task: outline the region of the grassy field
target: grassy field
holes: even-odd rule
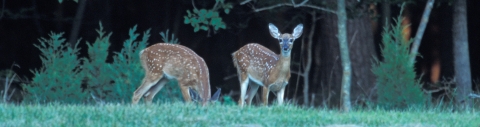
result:
[[[110,126],[166,126],[170,127],[177,126],[233,126],[254,127],[267,126],[275,127],[290,126],[378,126],[410,127],[414,126],[419,127],[440,127],[444,126],[455,127],[480,127],[480,113],[477,111],[457,113],[445,111],[423,110],[396,111],[374,110],[369,110],[355,111],[348,113],[343,113],[335,110],[319,109],[306,109],[293,106],[248,107],[241,109],[236,106],[217,105],[213,105],[206,107],[200,107],[192,104],[188,105],[181,103],[174,103],[172,104],[138,105],[134,106],[119,104],[97,105],[64,105],[58,104],[36,105],[12,105],[0,104],[0,126],[4,127],[11,126]]]

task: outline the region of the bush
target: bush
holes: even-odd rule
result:
[[[29,84],[23,84],[22,86],[26,94],[23,101],[33,103],[53,102],[57,101],[63,103],[77,103],[86,102],[89,97],[87,93],[82,90],[81,86],[84,76],[81,72],[81,60],[77,58],[80,50],[77,46],[79,41],[73,47],[66,43],[64,38],[62,38],[63,33],[50,33],[50,39],[40,38],[40,45],[34,44],[41,52],[42,67],[40,69],[30,70],[35,75]]]
[[[110,70],[111,68],[111,73],[108,74],[114,83],[113,88],[107,88],[113,90],[109,96],[112,100],[117,100],[123,102],[130,102],[134,92],[141,82],[144,77],[144,72],[141,66],[140,61],[140,57],[139,55],[140,51],[146,48],[148,39],[150,35],[150,30],[145,31],[140,41],[134,41],[138,38],[139,34],[135,33],[137,26],[135,26],[129,30],[129,34],[130,38],[125,41],[122,48],[120,52],[115,52],[113,63],[109,65]]]
[[[377,59],[375,64],[373,66],[373,72],[377,78],[377,90],[378,98],[377,102],[380,107],[391,108],[406,108],[410,106],[417,106],[425,104],[426,98],[424,94],[421,89],[421,84],[415,78],[414,66],[409,61],[409,47],[412,41],[405,40],[402,35],[402,31],[404,28],[401,24],[401,15],[395,21],[396,25],[391,28],[385,28],[385,31],[382,36],[382,41],[383,47],[381,47],[381,53],[384,59],[380,63]]]
[[[119,52],[115,53],[114,59],[113,63],[109,64],[109,70],[107,70],[110,77],[114,84],[105,86],[102,89],[103,93],[105,94],[103,98],[107,101],[126,102],[130,102],[134,91],[140,86],[145,73],[140,63],[140,57],[139,55],[140,51],[146,48],[148,39],[150,35],[148,29],[144,34],[141,41],[135,41],[140,34],[135,34],[136,26],[129,31],[130,38],[124,42],[123,49]],[[178,81],[171,81],[165,85],[159,93],[155,96],[154,101],[157,100],[164,102],[169,101],[169,102],[182,100],[182,95],[178,85]],[[162,38],[165,42],[174,44],[179,43],[172,33],[172,39],[168,39],[168,29],[166,33],[161,32]]]
[[[88,53],[89,59],[86,59],[83,68],[86,74],[87,79],[88,89],[98,102],[130,102],[134,91],[140,85],[145,73],[140,63],[140,59],[139,55],[140,51],[146,48],[147,42],[150,35],[148,29],[144,34],[140,41],[136,41],[140,34],[135,33],[137,27],[135,25],[129,32],[130,38],[124,42],[123,48],[120,52],[116,52],[114,56],[114,61],[111,63],[107,63],[106,60],[108,56],[108,49],[110,45],[109,39],[112,33],[106,35],[100,22],[100,28],[97,32],[99,36],[92,45],[88,43]],[[162,90],[157,95],[155,99],[157,100],[166,101],[181,100],[181,93],[175,80],[166,84]],[[174,38],[173,33],[170,41],[168,38],[168,30],[166,34],[162,32],[161,34],[164,40],[169,43],[178,43],[178,39]]]
[[[49,102],[84,103],[88,102],[91,97],[96,101],[107,102],[130,102],[134,91],[140,85],[145,73],[140,63],[140,51],[146,48],[150,30],[145,31],[140,41],[136,41],[140,34],[135,33],[137,26],[129,30],[129,34],[130,38],[125,41],[120,52],[114,52],[113,63],[107,63],[107,59],[109,55],[108,49],[110,45],[109,39],[113,33],[106,34],[103,30],[102,24],[100,22],[100,29],[96,30],[99,35],[93,43],[87,42],[88,50],[88,58],[78,58],[80,48],[77,48],[78,42],[72,48],[62,37],[63,33],[58,34],[52,33],[50,41],[44,38],[40,39],[41,44],[36,46],[42,53],[41,57],[43,67],[38,70],[33,70],[34,76],[30,84],[23,84],[24,91],[26,91],[25,102]],[[177,81],[171,81],[158,94],[155,99],[164,101],[181,100],[181,94]],[[161,33],[162,37],[169,43],[178,43],[178,39],[174,38],[172,33],[172,39],[168,40],[168,33]],[[85,89],[82,88],[82,83],[85,83]]]
[[[99,35],[95,42],[91,44],[87,42],[88,50],[88,58],[84,58],[83,72],[85,73],[86,78],[87,88],[91,95],[95,97],[98,102],[99,98],[102,101],[116,101],[110,98],[114,95],[110,95],[114,90],[112,89],[114,84],[113,85],[113,80],[110,75],[112,71],[110,67],[109,68],[110,64],[106,62],[108,55],[108,49],[110,45],[109,39],[112,34],[111,32],[106,36],[101,23],[100,24],[100,29],[96,30]]]

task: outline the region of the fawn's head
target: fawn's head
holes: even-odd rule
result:
[[[196,91],[190,87],[189,88],[189,93],[191,98],[193,102],[198,103],[200,103],[204,106],[208,104],[208,103],[212,103],[217,101],[219,98],[221,92],[221,88],[217,88],[219,89],[209,98],[203,98],[196,92],[198,91]]]
[[[271,23],[269,23],[269,29],[271,36],[275,38],[276,39],[278,39],[281,50],[281,52],[282,56],[286,57],[289,56],[293,46],[293,42],[298,38],[301,36],[303,29],[303,24],[298,24],[294,29],[292,34],[288,33],[281,34],[277,27]]]

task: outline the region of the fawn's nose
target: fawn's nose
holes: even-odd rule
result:
[[[283,50],[288,50],[289,48],[288,41],[284,41],[282,47]]]

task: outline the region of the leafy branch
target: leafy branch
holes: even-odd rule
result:
[[[198,10],[192,0],[192,3],[194,7],[193,11],[189,10],[187,10],[187,14],[184,18],[184,24],[191,24],[192,27],[194,27],[194,32],[199,32],[197,31],[204,30],[210,32],[212,26],[214,31],[216,31],[220,29],[226,29],[226,25],[222,20],[222,19],[219,15],[219,10],[222,9],[225,14],[229,14],[230,10],[234,7],[232,3],[225,3],[224,0],[215,0],[216,2],[212,9],[203,9],[205,8],[199,9]]]

